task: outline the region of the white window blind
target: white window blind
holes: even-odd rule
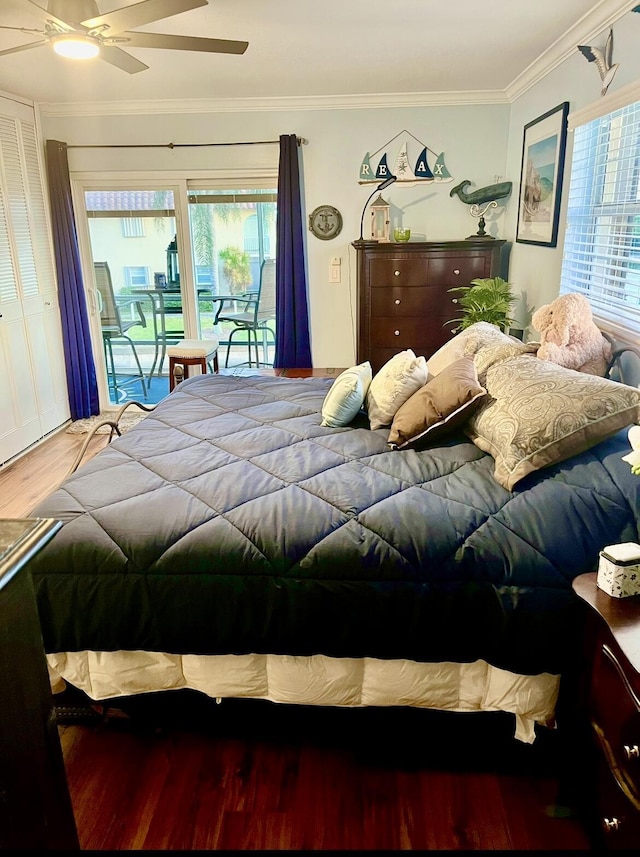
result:
[[[590,302],[595,317],[615,330],[625,333],[640,334],[640,100],[575,127],[560,293],[575,292],[584,294]]]

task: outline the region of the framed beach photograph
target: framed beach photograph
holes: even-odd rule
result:
[[[517,242],[553,247],[557,245],[557,237],[566,146],[568,102],[564,102],[526,125],[524,129],[518,216],[516,238]]]

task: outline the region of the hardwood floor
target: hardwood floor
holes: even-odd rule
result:
[[[580,823],[557,808],[559,733],[543,729],[532,747],[512,740],[513,719],[501,714],[457,714],[407,709],[321,709],[273,704],[256,700],[224,700],[221,704],[187,691],[116,701],[126,717],[111,709],[99,725],[60,725],[61,740],[81,847],[87,850],[410,850],[585,850],[590,846]],[[62,431],[0,471],[0,517],[22,517],[63,478],[85,437]],[[87,459],[106,443],[106,436],[97,436]]]
[[[485,714],[460,715],[410,710],[321,710],[273,705],[255,700],[224,700],[219,707],[209,700],[209,725],[176,721],[157,728],[152,711],[134,714],[134,721],[116,721],[103,727],[71,726],[61,728],[63,749],[81,846],[94,850],[587,850],[589,844],[576,818],[557,817],[554,735],[540,736],[535,747],[513,746],[508,718],[500,721],[500,730],[481,721]]]
[[[85,439],[85,435],[65,433],[64,429],[53,434],[24,455],[0,468],[0,518],[18,518],[27,517],[35,506],[61,483],[74,461]],[[96,435],[87,451],[85,462],[106,445],[108,435]]]

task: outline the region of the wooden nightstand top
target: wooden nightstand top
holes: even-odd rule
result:
[[[598,613],[607,625],[615,641],[635,671],[640,675],[640,595],[623,598],[614,598],[596,586],[597,573],[593,572],[578,576],[573,582],[573,589],[577,595]]]

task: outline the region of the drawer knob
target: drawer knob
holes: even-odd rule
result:
[[[400,299],[396,299],[394,303],[397,305],[400,305],[401,301]]]
[[[630,745],[626,744],[622,747],[627,760],[638,760],[640,757],[640,747],[638,744],[634,744]]]
[[[619,830],[621,826],[621,820],[615,817],[606,817],[602,819],[602,824],[603,830],[607,833],[611,833],[615,832]]]
[[[460,270],[458,269],[454,269],[453,273],[456,275],[458,275],[460,274]]]
[[[394,276],[398,277],[399,275],[400,277],[400,271],[396,270],[395,272],[394,270]]]
[[[458,299],[454,298],[453,298],[451,302],[454,304],[457,304],[458,303]]]
[[[394,333],[395,336],[399,336],[400,335],[400,331],[399,330],[395,330]]]

